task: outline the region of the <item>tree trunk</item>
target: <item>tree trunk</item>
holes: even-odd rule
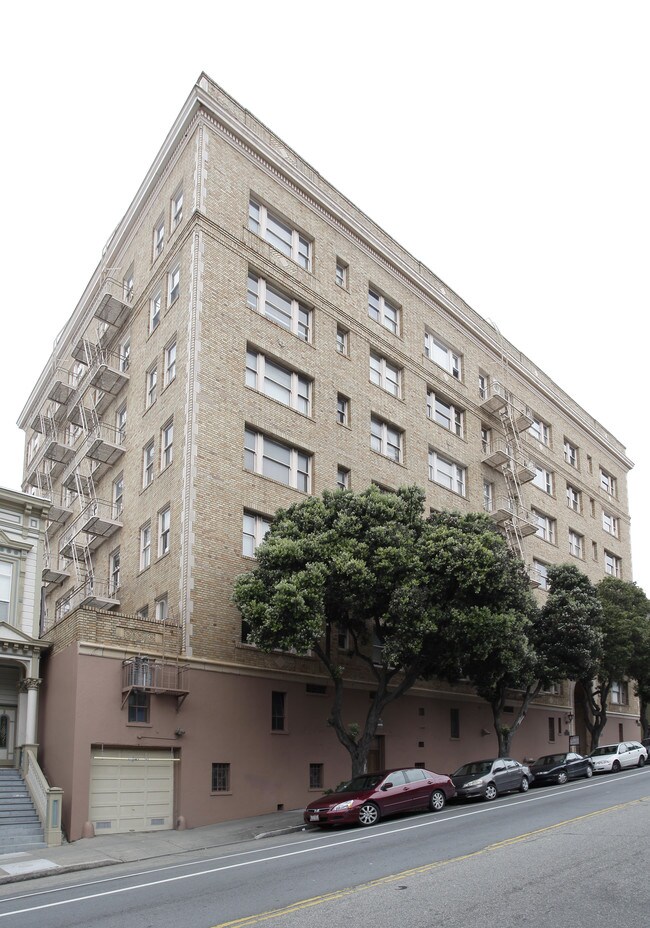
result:
[[[499,757],[511,757],[511,746],[514,737],[526,716],[530,704],[537,696],[541,690],[542,685],[538,682],[533,686],[529,686],[523,693],[518,711],[511,725],[507,726],[502,723],[503,709],[506,699],[506,687],[501,688],[498,694],[491,700],[491,704],[494,722],[498,743]]]
[[[606,725],[608,717],[607,712],[607,702],[611,687],[611,680],[599,681],[598,686],[594,690],[593,681],[583,681],[583,700],[585,711],[585,723],[590,735],[590,752],[596,749],[599,744],[600,737]]]

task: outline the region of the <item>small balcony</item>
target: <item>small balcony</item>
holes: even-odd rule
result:
[[[113,352],[98,348],[95,361],[90,370],[89,384],[99,391],[115,396],[119,394],[129,381],[129,372],[124,369],[123,357],[117,352]]]
[[[59,366],[55,371],[48,394],[48,398],[64,407],[67,403],[72,395],[75,391],[76,387],[72,373],[66,368]],[[55,417],[60,418],[59,414],[62,410],[57,410]]]
[[[495,439],[484,445],[483,452],[482,461],[489,466],[495,468],[499,468],[508,463],[512,456],[509,446],[504,440],[499,439]]]
[[[111,537],[117,531],[122,528],[121,510],[118,512],[117,506],[111,502],[99,500],[93,500],[83,510],[78,520],[78,530],[89,535],[97,536],[102,539]]]
[[[489,510],[489,514],[494,521],[498,523],[501,523],[513,518],[513,505],[511,500],[506,497],[497,497]]]
[[[489,413],[496,414],[501,409],[508,405],[508,394],[506,389],[499,381],[492,381],[489,385],[486,391],[485,396],[481,398],[479,405],[482,410]]]
[[[538,528],[538,524],[531,512],[522,506],[517,506],[513,521],[516,528],[523,537],[527,537],[536,534]]]
[[[534,479],[536,472],[535,467],[531,459],[526,454],[517,456],[516,465],[516,472],[519,483],[526,483],[531,481]]]
[[[117,296],[117,289],[119,285],[107,281],[106,288],[102,294],[96,307],[94,315],[99,319],[107,323],[112,326],[119,328],[125,323],[131,314],[132,308],[129,302],[122,296]]]
[[[530,428],[533,422],[533,415],[531,409],[519,400],[513,400],[512,405],[512,415],[515,426],[518,432],[523,432]]]
[[[85,454],[91,459],[110,466],[114,465],[124,455],[124,432],[114,427],[101,423],[89,433]]]
[[[179,698],[179,705],[189,693],[188,683],[189,669],[187,665],[182,665],[168,660],[138,656],[123,661],[122,678],[122,691],[125,704],[129,694],[133,690],[162,695],[171,695]]]
[[[71,574],[69,562],[61,557],[52,556],[46,559],[42,572],[42,581],[46,586],[51,587],[59,585],[69,578]]]
[[[87,577],[83,583],[57,602],[55,613],[55,621],[59,621],[75,609],[81,608],[109,610],[119,606],[119,601],[111,588],[110,582],[99,580],[93,577]]]

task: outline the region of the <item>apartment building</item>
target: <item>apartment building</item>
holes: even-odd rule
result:
[[[529,566],[531,581],[543,598],[548,564],[570,561],[596,581],[607,573],[632,579],[626,477],[631,464],[622,444],[455,294],[203,73],[198,80],[74,310],[19,419],[26,434],[24,490],[49,500],[43,631],[52,645],[44,672],[41,738],[44,769],[65,791],[63,822],[70,839],[94,832],[180,828],[302,805],[315,790],[334,785],[349,773],[349,760],[328,727],[328,681],[310,655],[262,654],[248,643],[230,596],[234,577],[250,567],[275,510],[334,487],[422,485],[430,507],[489,511]],[[489,709],[467,688],[424,683],[386,711],[371,760],[377,764],[417,763],[441,770],[496,749]],[[516,740],[517,757],[565,745],[575,711],[572,687],[566,686],[535,704]],[[351,720],[365,715],[371,683],[361,674],[351,677],[347,708]],[[634,699],[613,706],[612,736],[636,737]]]

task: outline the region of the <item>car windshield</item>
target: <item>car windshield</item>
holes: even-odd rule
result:
[[[478,775],[488,773],[491,769],[493,761],[491,760],[484,760],[466,764],[457,769],[452,776]]]
[[[617,753],[617,745],[608,745],[606,746],[599,747],[592,751],[591,756],[602,756]]]
[[[336,792],[353,792],[372,789],[378,785],[382,778],[380,775],[372,774],[366,774],[355,777],[351,780],[342,784],[337,788]]]
[[[562,763],[565,759],[565,754],[555,754],[553,755],[547,755],[539,758],[535,763],[537,765],[544,766],[558,764]]]

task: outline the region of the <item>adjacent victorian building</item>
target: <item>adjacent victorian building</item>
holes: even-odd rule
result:
[[[489,511],[529,566],[531,582],[544,597],[547,565],[570,560],[596,581],[606,574],[632,579],[626,477],[631,464],[620,442],[435,276],[205,75],[201,75],[101,258],[19,418],[26,435],[24,490],[48,499],[43,632],[53,645],[45,663],[40,734],[45,772],[65,789],[64,822],[68,835],[189,826],[302,805],[313,791],[334,785],[349,772],[348,758],[328,728],[328,681],[310,655],[260,653],[248,643],[230,596],[234,577],[249,568],[275,510],[328,488],[421,484],[431,507]],[[424,684],[387,709],[373,752],[375,765],[418,764],[443,771],[496,749],[490,711],[468,688]],[[518,757],[566,747],[576,711],[571,686],[540,699],[516,739]],[[607,735],[637,737],[633,699],[622,687]],[[347,700],[350,721],[365,714],[371,682],[353,671]],[[345,661],[345,641],[332,641]]]

